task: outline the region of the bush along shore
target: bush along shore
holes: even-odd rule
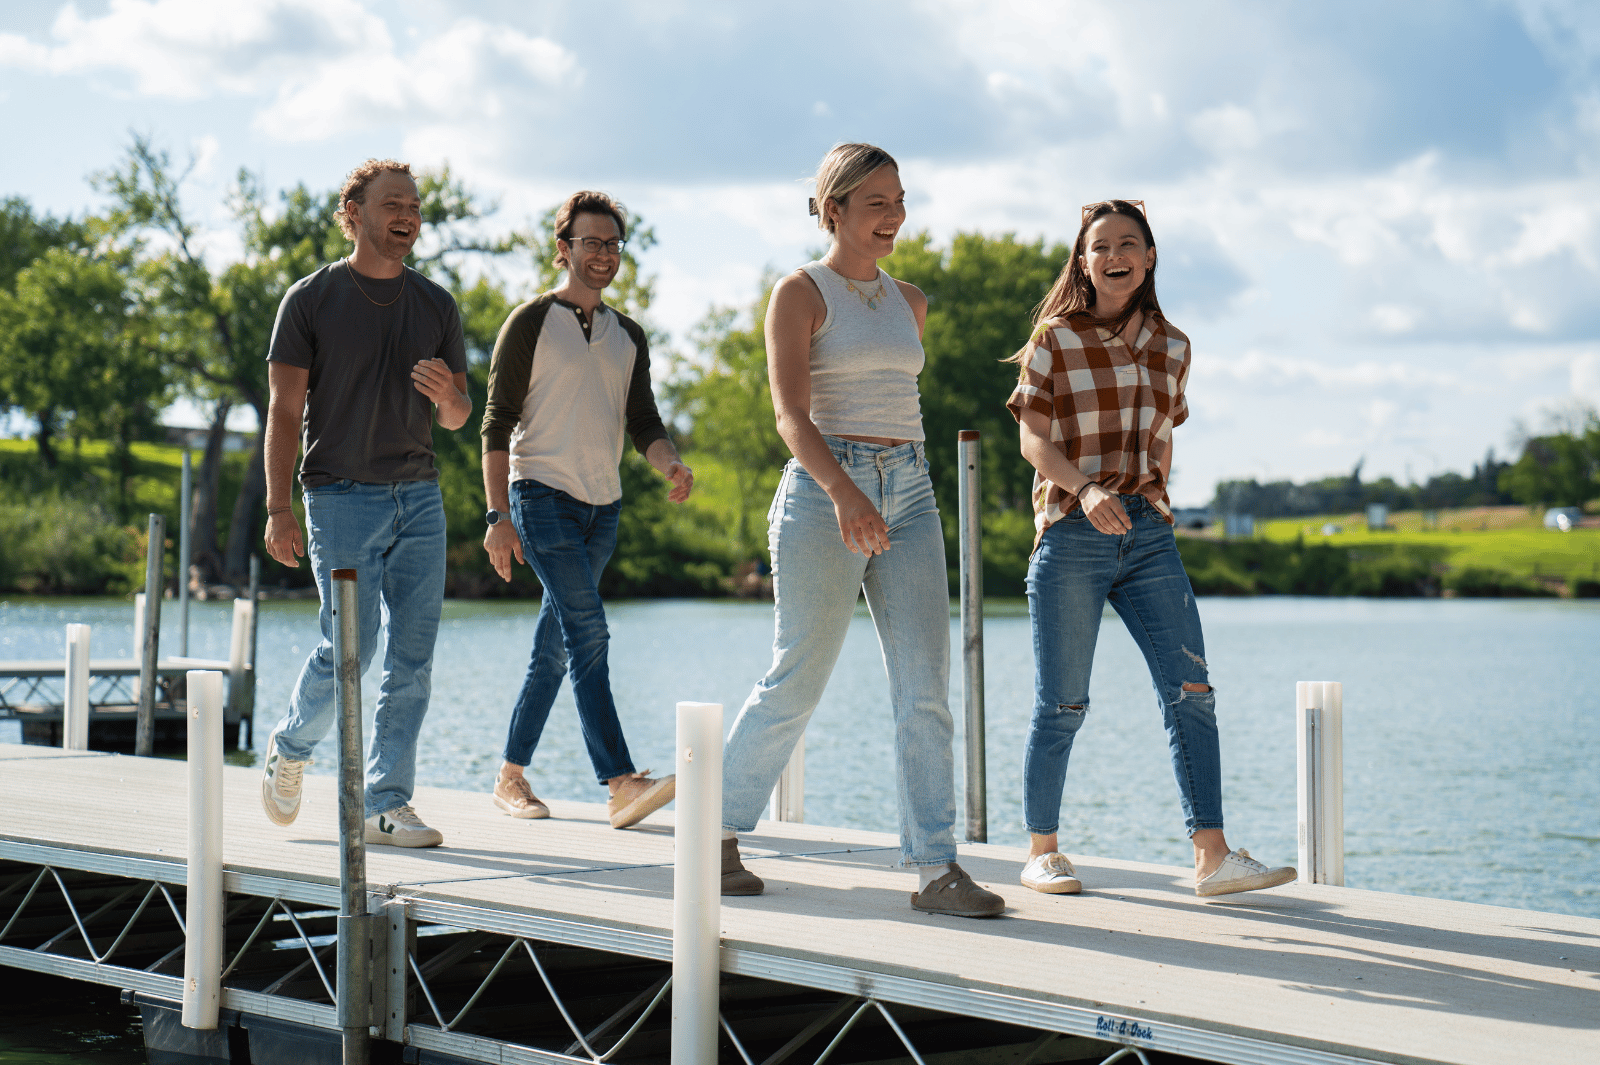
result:
[[[1264,522],[1250,540],[1181,534],[1178,544],[1195,589],[1200,595],[1432,596],[1459,597],[1549,596],[1600,597],[1600,532],[1591,516],[1569,532],[1547,530],[1536,512],[1513,506],[1436,512],[1426,526],[1419,514],[1394,514],[1384,530],[1367,530],[1356,514]],[[136,442],[123,479],[106,444],[89,441],[63,449],[54,472],[40,469],[33,441],[0,440],[0,595],[127,595],[143,587],[149,512],[166,518],[168,593],[175,593],[181,447]],[[765,529],[758,519],[740,521],[745,496],[770,497],[777,475],[747,484],[714,457],[691,449],[685,456],[697,469],[697,493],[682,507],[666,502],[665,482],[630,450],[621,468],[625,498],[618,545],[601,586],[608,598],[771,596],[763,555],[746,544],[764,545]],[[537,597],[541,590],[530,569],[518,566],[509,585],[495,575],[482,548],[481,489],[477,469],[464,462],[446,466],[443,477],[449,523],[448,594],[456,598]],[[992,597],[1023,597],[1033,534],[1032,516],[1017,507],[991,508],[983,517],[984,589]],[[262,591],[270,597],[315,597],[308,564],[291,570],[263,558]],[[244,472],[244,453],[225,457],[220,515],[226,515]],[[954,505],[943,509],[951,593],[960,589]],[[243,589],[190,585],[196,596],[229,597]],[[1318,535],[1326,525],[1340,529],[1336,535]]]

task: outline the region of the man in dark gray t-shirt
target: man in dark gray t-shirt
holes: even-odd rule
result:
[[[271,395],[265,445],[269,554],[292,568],[307,549],[290,503],[295,457],[303,444],[301,475],[312,567],[321,597],[321,641],[302,668],[286,715],[270,736],[261,796],[269,819],[286,826],[298,816],[304,767],[333,724],[335,669],[332,638],[333,571],[355,570],[358,595],[361,669],[365,671],[377,646],[381,617],[389,617],[384,672],[366,770],[366,842],[414,847],[437,846],[443,839],[411,810],[417,738],[431,693],[431,667],[445,578],[445,524],[432,445],[432,422],[454,431],[471,413],[460,315],[451,294],[403,264],[421,230],[420,196],[406,164],[371,160],[351,173],[341,193],[340,224],[356,251],[291,285],[280,306],[268,353]]]

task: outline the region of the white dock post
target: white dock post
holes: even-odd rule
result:
[[[805,736],[802,732],[774,788],[770,801],[773,820],[783,822],[804,823],[805,769]]]
[[[676,706],[677,778],[674,871],[671,1062],[675,1065],[700,1065],[717,1060],[720,968],[720,856],[722,828],[722,767],[723,707],[719,704],[680,702]]]
[[[229,679],[227,704],[228,716],[236,721],[241,718],[247,697],[246,665],[251,652],[256,604],[253,600],[237,598],[233,600],[232,624],[229,663]]]
[[[66,629],[66,656],[62,727],[62,747],[68,750],[88,750],[90,658],[91,628],[85,624],[67,624]]]
[[[1342,800],[1342,684],[1338,682],[1298,682],[1296,687],[1297,771],[1299,858],[1299,877],[1302,882],[1344,885],[1344,838]]]
[[[223,676],[219,671],[197,670],[187,672],[188,863],[186,897],[182,1024],[192,1029],[216,1029],[218,1024],[224,932],[222,875],[223,773]]]

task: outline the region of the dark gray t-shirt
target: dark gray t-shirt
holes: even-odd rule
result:
[[[372,483],[437,479],[432,442],[432,402],[414,387],[411,369],[421,359],[439,358],[455,373],[466,372],[464,340],[457,306],[448,291],[409,268],[393,279],[354,278],[345,260],[322,268],[292,285],[280,304],[267,359],[310,370],[303,426],[301,484],[311,488],[343,479]]]

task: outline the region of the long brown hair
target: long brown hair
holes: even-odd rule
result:
[[[1078,313],[1091,314],[1091,323],[1118,333],[1139,313],[1163,317],[1155,289],[1156,263],[1152,263],[1141,286],[1137,289],[1120,314],[1113,318],[1093,318],[1091,310],[1095,301],[1095,290],[1084,264],[1088,229],[1100,218],[1114,213],[1136,221],[1148,249],[1155,250],[1153,234],[1144,212],[1127,200],[1111,199],[1085,207],[1082,221],[1071,256],[1044,299],[1035,307],[1032,318],[1034,328],[1029,341],[1051,320]],[[1006,360],[1021,363],[1028,345]]]

